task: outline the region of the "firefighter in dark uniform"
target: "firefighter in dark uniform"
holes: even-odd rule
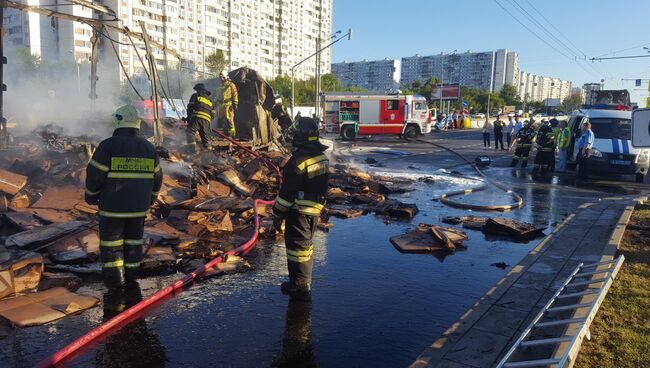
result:
[[[535,157],[534,164],[531,174],[535,175],[539,174],[543,176],[547,175],[553,160],[554,162],[555,142],[553,131],[548,121],[544,120],[536,135],[536,148],[537,152]]]
[[[516,167],[520,160],[522,163],[522,168],[526,167],[528,162],[529,154],[533,143],[535,139],[535,131],[532,127],[532,122],[527,121],[524,125],[515,136],[515,140],[517,143],[517,147],[514,153],[512,161],[510,165],[512,167]]]
[[[195,136],[197,132],[200,137],[203,148],[207,149],[211,149],[207,136],[210,129],[211,122],[215,116],[215,112],[213,103],[209,97],[211,94],[205,87],[203,83],[199,83],[194,86],[195,93],[191,97],[187,106],[188,121],[187,132],[187,138],[188,144],[195,145]]]
[[[320,215],[324,208],[325,198],[328,188],[328,175],[329,161],[323,153],[328,147],[323,145],[319,142],[318,124],[313,118],[301,117],[292,126],[294,153],[283,169],[283,183],[273,209],[275,230],[280,231],[283,220],[286,220],[285,229],[285,239],[289,277],[289,281],[282,284],[281,289],[283,293],[289,295],[292,300],[299,300],[308,301],[311,297],[311,279],[313,262],[312,258],[313,250],[312,238]]]
[[[139,135],[140,120],[134,107],[129,104],[118,109],[114,115],[116,126],[113,136],[101,142],[94,153],[87,167],[86,188],[85,200],[90,204],[98,204],[99,215],[100,256],[102,264],[104,282],[110,287],[120,287],[127,283],[132,283],[136,281],[143,255],[143,243],[144,221],[160,189],[163,177],[155,147],[148,141]]]

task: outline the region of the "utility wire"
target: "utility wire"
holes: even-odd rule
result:
[[[508,0],[513,4],[521,10],[518,11],[525,16],[538,26],[543,32],[550,36],[552,40],[556,42],[567,50],[570,55],[573,55],[572,61],[574,61],[581,69],[587,73],[594,75],[593,73],[585,69],[578,61],[581,57],[578,53],[576,53],[568,46],[561,40],[553,34],[541,23],[533,16],[523,7],[515,0]],[[598,71],[592,66],[591,67],[596,72],[595,76],[596,75],[602,78],[604,74]]]
[[[128,82],[132,88],[141,100],[144,101],[145,99],[139,92],[131,80],[127,72],[118,52],[114,42],[110,39],[110,43],[117,59],[118,63],[119,63],[124,74]]]
[[[83,22],[89,26],[98,33],[112,42],[117,43],[121,45],[127,46],[131,46],[127,43],[124,43],[114,39],[109,36],[100,29],[90,24]]]
[[[133,47],[138,58],[142,65],[146,75],[147,75],[148,79],[151,80],[151,77],[141,56],[138,50],[138,48],[134,42],[131,36],[127,33],[127,37],[128,37]]]
[[[646,43],[631,47],[619,50],[614,51],[596,56],[597,57],[599,57],[611,55],[626,51],[632,50],[641,47],[645,46],[650,45],[650,41],[649,43]]]
[[[554,35],[541,23],[533,16],[523,7],[515,0],[508,0],[513,4],[520,9],[519,11],[523,14],[535,24],[546,34],[554,41],[565,48],[569,53],[575,57],[578,57],[579,55],[575,53],[572,49]]]
[[[551,21],[542,14],[529,0],[525,0],[527,4],[549,24],[554,29],[572,45],[579,53],[583,55],[583,58],[586,58],[586,54],[577,47],[561,30],[556,27],[555,26],[552,21]]]
[[[497,0],[494,0],[494,2],[513,18],[516,21],[523,27],[526,29],[541,41],[563,56],[569,59],[571,59],[571,57],[567,55],[563,52],[558,49],[554,46],[541,37],[534,31],[530,29],[527,25],[522,22],[513,14]]]
[[[536,37],[554,50],[561,55],[568,59],[573,61],[584,71],[589,74],[593,73],[589,71],[581,64],[575,59],[564,52],[557,48],[539,35],[538,33],[534,31],[522,22],[511,12],[505,7],[497,0],[493,1],[516,21]]]

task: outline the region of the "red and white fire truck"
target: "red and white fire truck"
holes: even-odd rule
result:
[[[364,93],[351,93],[330,93],[324,94],[323,115],[323,121],[327,131],[338,131],[342,138],[351,140],[361,135],[382,135],[389,134],[412,138],[430,132],[432,127],[432,118],[425,98],[418,95],[380,94]]]

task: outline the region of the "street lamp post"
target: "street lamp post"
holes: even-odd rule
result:
[[[439,90],[440,96],[439,102],[440,108],[440,113],[443,113],[443,96],[444,76],[445,60],[445,56],[443,53],[441,65],[440,92]],[[457,52],[457,48],[456,50],[454,50],[449,54],[454,54]],[[450,78],[449,77],[451,83],[451,76]]]
[[[352,34],[352,30],[353,29],[349,28],[348,32],[325,46],[321,48],[298,63],[291,67],[291,112],[292,116],[295,116],[295,110],[294,112],[295,105],[294,101],[295,101],[295,69],[306,61],[330,47],[342,39],[347,36],[350,41]],[[315,92],[318,94],[318,91]]]

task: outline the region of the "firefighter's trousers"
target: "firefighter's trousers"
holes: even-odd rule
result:
[[[531,148],[532,144],[518,144],[516,149],[510,166],[512,167],[516,166],[519,162],[519,161],[523,162],[521,167],[526,167],[528,162],[529,155]]]
[[[311,285],[311,280],[313,264],[312,253],[313,255],[313,247],[312,238],[317,225],[318,217],[310,216],[301,214],[296,211],[290,211],[285,224],[285,239],[289,277],[290,281],[295,285]]]
[[[232,102],[228,102],[223,104],[224,112],[225,124],[224,129],[224,133],[225,133],[232,137],[235,137],[236,133],[235,125],[234,120],[234,107]]]
[[[102,270],[104,282],[109,286],[118,286],[122,285],[126,282],[131,282],[136,280],[139,272],[143,255],[143,247],[144,217],[134,218],[114,218],[99,216],[99,223],[100,251],[100,257],[102,264]]]
[[[546,175],[550,168],[551,170],[554,159],[554,152],[552,148],[539,148],[534,160],[533,173],[537,173],[538,172],[543,175]]]
[[[188,144],[195,144],[195,136],[197,132],[200,137],[202,145],[205,149],[209,147],[209,142],[207,138],[207,133],[210,129],[210,122],[204,119],[198,118],[191,118],[188,123],[187,130],[187,138]]]

